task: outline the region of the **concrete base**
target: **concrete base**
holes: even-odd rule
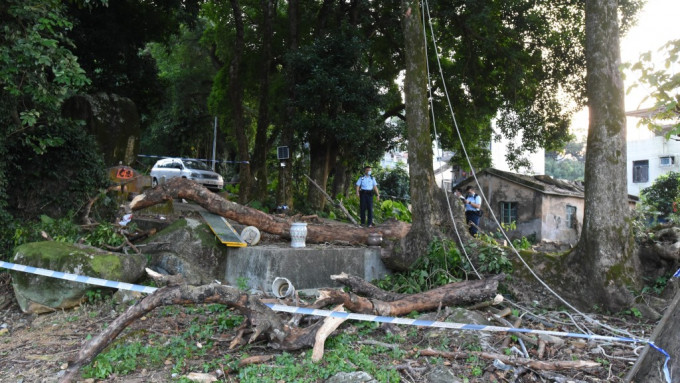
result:
[[[271,293],[271,284],[276,277],[284,277],[291,281],[296,290],[304,290],[342,286],[329,279],[331,275],[339,274],[343,272],[360,277],[368,281],[381,278],[390,273],[381,261],[379,247],[367,247],[361,248],[339,247],[332,248],[320,245],[310,245],[304,248],[295,248],[269,245],[241,248],[229,248],[227,254],[225,281],[231,285],[238,286],[240,282],[247,282],[248,288]]]

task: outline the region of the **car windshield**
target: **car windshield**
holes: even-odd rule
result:
[[[206,170],[210,171],[213,170],[204,163],[200,161],[192,160],[183,160],[184,165],[188,168],[191,169],[202,170]]]

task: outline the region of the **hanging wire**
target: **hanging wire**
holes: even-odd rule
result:
[[[494,213],[493,209],[488,209],[499,230],[509,245],[513,252],[519,259],[524,266],[534,277],[539,283],[543,286],[554,296],[572,310],[582,316],[585,320],[608,330],[614,333],[624,334],[630,336],[628,331],[609,326],[583,313],[558,294],[538,276],[523,258],[517,250],[505,231]],[[484,202],[488,207],[490,205],[477,177],[476,173],[466,149],[454,112],[445,80],[439,54],[435,55],[438,66],[439,73],[453,123],[464,154],[474,180]],[[439,52],[431,20],[429,5],[428,0],[421,0],[421,4],[423,23],[423,30],[425,42],[427,42],[427,31],[425,24],[425,13],[427,13],[427,23],[429,26],[434,51]],[[448,197],[448,193],[445,192],[450,216],[452,220],[454,228],[466,258],[479,278],[481,279],[481,276],[474,267],[462,243],[461,238],[458,232],[451,207]],[[434,126],[434,109],[432,106],[432,96],[430,83],[429,60],[427,60],[427,43],[425,44],[426,59],[428,74],[428,89],[430,89],[430,108],[432,111]],[[438,147],[438,137],[435,125],[435,138]]]
[[[475,267],[466,250],[456,224],[453,213],[449,197],[449,193],[445,190],[445,196],[452,225],[461,248],[468,262],[475,274],[479,279],[483,279]],[[426,59],[427,76],[428,80],[428,85],[429,101],[435,138],[435,147],[440,147],[434,111],[433,97],[432,92],[429,60]],[[428,57],[428,47],[425,17],[425,11],[421,12],[423,29],[423,33],[425,53],[426,58]],[[444,241],[442,241],[443,246],[446,254],[446,252]],[[421,1],[421,8],[425,8],[424,7]],[[429,18],[429,11],[428,13],[428,20]],[[445,256],[444,259],[448,259]]]

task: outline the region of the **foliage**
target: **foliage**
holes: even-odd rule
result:
[[[456,118],[462,138],[475,168],[488,166],[488,145],[493,136],[491,120],[496,120],[496,134],[501,133],[510,139],[521,138],[523,143],[509,148],[508,158],[512,163],[521,164],[525,152],[534,152],[540,147],[552,150],[562,147],[570,138],[568,127],[572,113],[583,105],[585,98],[585,49],[584,2],[556,2],[545,0],[529,2],[521,0],[494,0],[488,1],[459,0],[437,2],[431,11],[446,84],[451,102],[456,107]],[[443,145],[457,153],[452,161],[467,168],[455,128],[450,120],[444,92],[434,92],[435,114]],[[643,3],[638,0],[618,2],[624,31]],[[437,62],[430,56],[430,68],[437,68]]]
[[[560,179],[576,181],[583,181],[585,172],[585,162],[569,159],[558,160],[550,157],[546,157],[545,162],[545,174],[557,179]]]
[[[14,232],[18,226],[12,215],[36,216],[41,212],[62,213],[79,208],[87,196],[103,185],[105,179],[100,156],[91,138],[84,134],[80,126],[61,117],[60,108],[64,101],[90,83],[72,51],[72,42],[64,35],[72,28],[72,24],[65,15],[63,2],[55,0],[8,0],[0,8],[0,16],[3,20],[0,37],[0,81],[3,85],[0,91],[0,218],[4,222],[1,242],[4,255],[12,249]]]
[[[9,197],[10,211],[14,216],[31,218],[43,213],[53,216],[64,216],[70,211],[79,211],[87,201],[108,185],[104,164],[98,147],[91,136],[84,134],[81,126],[68,124],[59,128],[52,126],[37,127],[33,132],[47,137],[59,135],[60,145],[47,147],[39,153],[32,148],[19,143],[13,147],[13,156],[18,162],[13,163],[7,170],[7,177],[13,181]]]
[[[36,222],[28,221],[23,224],[16,227],[13,236],[12,248],[27,243],[40,241],[44,240],[41,233],[45,233],[51,237],[54,241],[62,242],[75,243],[81,242],[96,247],[105,248],[106,246],[117,247],[124,242],[124,238],[115,225],[108,223],[102,223],[95,226],[89,231],[82,230],[80,226],[74,223],[72,214],[68,214],[64,217],[60,218],[52,218],[46,215],[41,215],[40,220]]]
[[[391,218],[401,221],[411,223],[412,219],[411,213],[407,206],[402,201],[387,199],[383,199],[382,193],[380,202],[374,200],[373,221],[375,224],[383,222]],[[358,222],[360,218],[360,201],[356,194],[352,194],[348,197],[344,198],[340,197],[343,204],[348,211]],[[345,214],[335,207],[331,207],[330,210],[333,217],[340,219],[345,219]],[[295,206],[304,208],[304,201]]]
[[[677,212],[677,204],[680,203],[680,173],[671,171],[658,177],[652,185],[642,190],[640,194],[643,204],[651,207],[663,217],[667,217]]]
[[[131,98],[143,116],[148,115],[159,100],[161,88],[154,60],[144,47],[150,41],[165,42],[178,31],[181,22],[193,24],[198,12],[200,0],[126,1],[109,1],[103,6],[95,4],[84,8],[79,1],[66,1],[66,14],[73,22],[73,27],[66,36],[74,42],[73,52],[78,58],[79,63],[92,82],[90,90],[112,93]],[[146,118],[142,118],[142,124],[145,125]]]
[[[310,173],[316,182],[325,182],[324,173],[331,156],[340,157],[351,168],[359,163],[376,161],[390,146],[391,142],[399,132],[396,125],[387,123],[380,119],[381,111],[387,108],[388,96],[383,91],[390,88],[386,81],[379,79],[367,60],[369,41],[353,26],[343,25],[332,34],[320,36],[287,57],[290,74],[295,80],[295,99],[290,102],[296,113],[292,117],[292,123],[296,128],[299,142],[308,142],[310,157]]]
[[[440,286],[459,281],[465,276],[462,261],[454,241],[437,239],[430,244],[428,254],[419,258],[408,271],[387,276],[380,280],[371,282],[380,288],[386,290],[409,294],[427,291]]]
[[[141,152],[199,158],[210,158],[212,151],[213,131],[212,127],[213,119],[207,109],[207,98],[210,93],[215,70],[210,60],[208,49],[200,42],[203,31],[203,23],[199,22],[194,29],[183,26],[177,36],[169,37],[167,44],[155,43],[148,44],[147,50],[155,60],[159,72],[158,77],[162,84],[163,102],[151,120],[149,129],[142,138]],[[223,140],[218,139],[218,153],[223,151]]]
[[[409,190],[410,186],[409,181],[409,175],[403,164],[397,164],[399,165],[391,169],[379,167],[379,166],[374,169],[374,176],[378,184],[379,189],[381,192],[381,198],[391,198],[400,199],[406,201],[410,200]]]
[[[634,73],[639,73],[639,80],[628,88],[627,93],[639,86],[644,86],[652,90],[642,99],[641,104],[650,99],[654,102],[652,113],[641,118],[640,123],[645,125],[658,132],[664,134],[667,138],[674,134],[680,134],[680,73],[671,69],[680,64],[680,39],[669,41],[657,50],[666,57],[662,68],[658,68],[654,63],[652,54],[648,51],[640,56],[640,61],[632,65],[626,64],[627,68]]]
[[[393,200],[385,200],[379,203],[380,219],[383,221],[387,219],[393,218],[401,221],[410,223],[412,220],[411,213],[407,206],[401,202]]]

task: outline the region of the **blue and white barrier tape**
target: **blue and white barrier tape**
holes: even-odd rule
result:
[[[195,160],[200,161],[207,162],[211,163],[214,160],[208,159],[199,159],[191,158],[177,157],[167,156],[149,155],[139,154],[136,156],[144,158],[179,158],[183,160]],[[214,162],[218,163],[222,163],[247,164],[250,162],[248,161],[235,161],[219,160],[215,160]]]
[[[107,287],[140,292],[150,294],[156,291],[157,288],[132,284],[121,282],[113,281],[97,278],[88,277],[75,274],[60,272],[46,269],[0,261],[0,267],[11,270],[29,273],[71,281]]]
[[[523,333],[540,334],[563,337],[581,338],[586,339],[609,341],[616,341],[636,343],[644,343],[651,344],[652,341],[632,338],[594,335],[530,329],[468,324],[425,320],[361,314],[334,311],[304,308],[273,304],[265,304],[275,311],[326,317],[332,317],[374,322],[389,323],[429,327],[446,328],[460,330],[487,331],[488,332],[504,332]]]
[[[541,334],[562,337],[566,337],[605,341],[612,341],[632,343],[643,343],[647,344],[664,355],[665,359],[663,370],[667,383],[671,383],[670,373],[668,367],[670,356],[666,351],[655,345],[653,341],[633,338],[596,335],[518,328],[456,323],[404,318],[372,315],[296,307],[276,304],[265,304],[271,309],[278,312],[326,317],[332,317],[364,321],[430,327],[477,331]],[[151,294],[155,292],[158,288],[101,279],[28,266],[0,261],[1,268],[71,281]]]
[[[678,269],[672,277],[672,278],[676,278],[680,277],[680,269]]]

